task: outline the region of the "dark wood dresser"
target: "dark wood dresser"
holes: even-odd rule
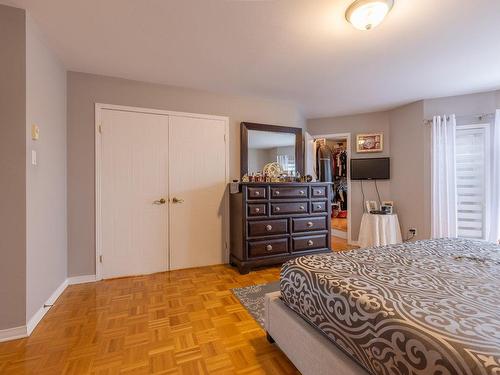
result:
[[[233,186],[230,196],[230,263],[238,268],[241,274],[247,273],[253,268],[261,266],[280,264],[290,259],[300,256],[331,251],[330,224],[331,219],[330,186],[326,183],[241,183]]]

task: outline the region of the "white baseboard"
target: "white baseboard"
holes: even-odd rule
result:
[[[27,331],[27,327],[25,326],[21,326],[17,327],[0,330],[0,342],[8,341],[27,337],[28,336]]]
[[[96,275],[82,275],[80,276],[76,276],[70,277],[67,279],[68,283],[68,285],[72,285],[85,283],[94,282],[96,281]]]
[[[331,235],[339,238],[346,239],[347,239],[347,232],[346,232],[339,230],[335,229],[331,229]]]
[[[359,248],[359,244],[358,241],[352,241],[348,242],[348,244],[354,246],[358,246]]]
[[[0,330],[0,342],[8,341],[23,338],[30,336],[33,331],[45,315],[51,306],[46,307],[42,306],[29,320],[25,326],[22,326]],[[61,284],[52,294],[44,304],[45,305],[53,305],[69,284],[70,285],[93,282],[97,281],[95,275],[82,275],[84,276],[67,277]]]
[[[56,301],[59,297],[64,291],[68,285],[68,279],[65,279],[60,285],[52,294],[47,300],[47,301],[43,304],[47,306],[41,306],[40,308],[29,320],[26,327],[28,336],[30,335],[47,312],[50,308]]]

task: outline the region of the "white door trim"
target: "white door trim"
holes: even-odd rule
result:
[[[348,195],[348,200],[347,204],[348,212],[348,218],[347,216],[348,224],[347,241],[349,245],[355,245],[352,239],[352,190],[350,174],[350,160],[352,156],[352,152],[351,151],[352,147],[351,140],[351,133],[334,133],[330,134],[320,134],[322,135],[310,134],[314,139],[318,138],[335,139],[339,138],[347,140],[347,151],[349,163],[348,161],[347,166],[347,173]]]
[[[207,119],[219,120],[224,122],[225,126],[225,181],[227,186],[230,181],[229,168],[229,118],[224,116],[209,115],[189,113],[128,106],[95,103],[95,251],[96,273],[95,280],[102,280],[102,266],[100,260],[102,245],[102,223],[101,200],[101,159],[102,155],[101,150],[101,134],[100,129],[102,114],[102,110],[110,110],[134,112],[139,113],[189,117]],[[223,223],[225,232],[226,261],[229,261],[229,251],[228,247],[229,239],[229,193],[226,187],[226,192],[224,197],[225,215]]]

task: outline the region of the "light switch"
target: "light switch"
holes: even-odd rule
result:
[[[31,164],[35,166],[37,165],[37,152],[34,150],[32,150],[31,153]]]
[[[38,125],[34,124],[33,124],[31,128],[31,132],[32,140],[38,140],[39,138],[39,129]]]

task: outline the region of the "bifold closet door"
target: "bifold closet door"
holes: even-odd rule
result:
[[[101,216],[102,272],[103,278],[145,274],[168,270],[168,172],[169,116],[116,110],[102,110],[101,117]]]
[[[225,263],[225,234],[223,224],[225,206],[226,168],[225,122],[220,120],[178,116],[170,116],[169,164],[170,168],[169,186],[170,192],[170,269],[177,269]]]

